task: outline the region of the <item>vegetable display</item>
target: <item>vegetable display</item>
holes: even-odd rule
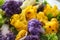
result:
[[[56,5],[53,6],[53,7],[44,0],[44,2],[43,2],[40,0],[9,0],[3,1],[5,0],[0,0],[0,40],[60,40],[60,11]]]

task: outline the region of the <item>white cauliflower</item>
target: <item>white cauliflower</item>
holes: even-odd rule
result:
[[[30,5],[34,5],[36,2],[36,0],[25,0],[22,5],[21,8],[23,9]]]

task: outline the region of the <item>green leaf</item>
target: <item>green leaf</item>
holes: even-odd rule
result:
[[[3,15],[5,14],[5,10],[4,12],[1,8],[0,10],[0,14]]]
[[[48,4],[46,0],[44,0],[43,4],[46,4],[44,5]]]
[[[3,19],[2,15],[0,13],[0,19]]]
[[[60,12],[57,16],[57,20],[60,21]]]
[[[58,40],[60,40],[60,24],[59,27],[57,34]]]
[[[36,0],[36,2],[39,2],[39,0]]]
[[[60,40],[60,33],[57,33],[58,39],[59,40]]]
[[[16,36],[18,33],[18,31],[13,27],[15,26],[11,26],[10,24],[10,29]]]
[[[0,27],[3,23],[4,25],[4,20],[2,15],[0,13]]]
[[[43,34],[40,35],[40,40],[48,40],[47,37]]]

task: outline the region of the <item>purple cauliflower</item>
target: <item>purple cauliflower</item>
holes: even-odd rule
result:
[[[44,33],[44,31],[42,27],[42,25],[39,21],[35,19],[31,19],[28,23],[28,32],[29,30],[30,34],[35,35],[39,35],[40,33]]]
[[[6,1],[4,5],[3,4],[2,9],[6,12],[5,15],[9,17],[16,13],[20,13],[22,11],[20,7],[22,4],[22,2],[14,1]]]

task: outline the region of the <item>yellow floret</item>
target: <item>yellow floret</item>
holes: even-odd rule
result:
[[[22,14],[26,15],[25,16],[25,18],[27,21],[33,18],[36,18],[36,13],[37,15],[36,11],[37,13],[37,8],[34,6],[28,6],[27,8],[22,11]]]
[[[51,6],[48,4],[47,4],[44,9],[44,13],[46,14],[46,13],[51,11]]]
[[[43,12],[39,12],[37,15],[37,19],[43,23],[45,24],[48,20],[47,16],[45,16]]]
[[[48,4],[47,4],[44,9],[44,14],[46,15],[50,12],[55,18],[59,13],[59,11],[56,5],[53,6],[55,7],[52,7]]]
[[[19,31],[19,33],[17,35],[15,40],[19,40],[26,35],[27,31],[23,30]]]
[[[12,16],[10,20],[10,24],[14,26],[17,30],[18,31],[23,30],[27,30],[27,22],[23,20],[20,20],[21,16],[20,18],[19,14],[16,14]],[[22,19],[23,19],[23,18],[22,17]]]
[[[14,14],[11,18],[10,21],[11,23],[9,24],[13,25],[16,21],[17,20],[19,19],[19,15],[18,14]]]

